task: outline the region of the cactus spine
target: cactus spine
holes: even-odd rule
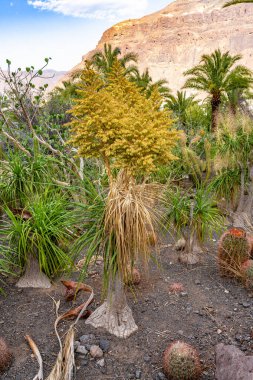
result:
[[[230,277],[237,277],[239,271],[240,273],[242,263],[250,258],[251,250],[251,245],[245,231],[242,229],[236,228],[232,228],[224,233],[221,237],[219,241],[218,252],[218,258],[219,266],[221,274]]]
[[[12,354],[3,338],[0,338],[0,373],[1,373],[7,369],[10,365],[12,361]]]
[[[243,279],[243,280],[245,283],[246,287],[253,287],[253,260],[247,260],[242,264],[241,268],[241,272]]]
[[[163,368],[165,373],[170,380],[197,380],[200,378],[202,370],[198,353],[192,346],[183,342],[178,341],[173,343],[165,350],[163,360]]]

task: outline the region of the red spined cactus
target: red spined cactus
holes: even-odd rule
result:
[[[11,364],[13,356],[7,344],[3,338],[0,338],[0,373],[4,372],[7,368],[8,369]]]
[[[240,270],[242,263],[250,258],[251,250],[251,244],[248,237],[246,233],[243,229],[237,228],[231,228],[222,235],[219,241],[218,250],[218,259],[219,267],[221,274],[230,277],[237,277],[237,273],[241,271]]]
[[[253,261],[252,259],[250,260],[246,260],[241,266],[241,272],[243,279],[243,280],[245,283],[246,287],[253,287]]]
[[[163,358],[163,368],[165,373],[170,380],[197,380],[200,378],[202,371],[198,351],[190,345],[186,343],[179,341],[174,342],[165,350]]]

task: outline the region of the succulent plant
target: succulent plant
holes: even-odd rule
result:
[[[245,280],[245,285],[248,287],[253,287],[253,261],[252,259],[250,260],[246,260],[241,266],[241,271],[243,278],[244,282]]]
[[[5,341],[3,338],[0,338],[0,373],[7,369],[10,365],[12,361],[12,354]]]
[[[240,272],[241,264],[250,258],[251,250],[251,243],[246,233],[243,229],[237,228],[232,228],[224,233],[221,237],[219,241],[218,252],[218,258],[219,266],[221,274],[226,276],[233,277],[237,277],[237,273]]]
[[[167,349],[165,350],[163,358],[163,368],[165,373],[170,380],[198,380],[200,377],[202,372],[201,367],[199,356],[197,350],[190,345],[186,343],[180,341],[176,341],[169,345]]]

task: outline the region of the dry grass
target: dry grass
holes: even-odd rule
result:
[[[147,264],[152,252],[154,242],[157,242],[155,227],[158,221],[158,217],[157,212],[154,207],[161,191],[161,186],[154,184],[136,184],[135,180],[125,171],[121,171],[118,175],[116,180],[111,183],[110,190],[108,196],[105,217],[105,229],[106,235],[110,237],[110,247],[108,261],[109,266],[115,274],[118,270],[125,279],[129,274],[129,266],[132,268],[137,259],[141,261],[143,268],[147,268]]]

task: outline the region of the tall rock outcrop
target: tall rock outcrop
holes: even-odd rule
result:
[[[253,69],[253,4],[243,4],[222,8],[225,0],[177,0],[160,11],[142,18],[122,22],[105,31],[95,50],[84,56],[83,61],[88,58],[97,50],[102,50],[104,43],[109,43],[114,47],[119,46],[123,53],[132,51],[139,54],[139,66],[142,71],[148,67],[154,80],[164,78],[168,80],[171,88],[175,91],[181,88],[185,80],[183,72],[198,63],[202,54],[209,54],[219,47],[223,52],[228,50],[233,54],[242,54],[243,58],[242,63]],[[76,66],[73,70],[82,67],[82,63]]]

